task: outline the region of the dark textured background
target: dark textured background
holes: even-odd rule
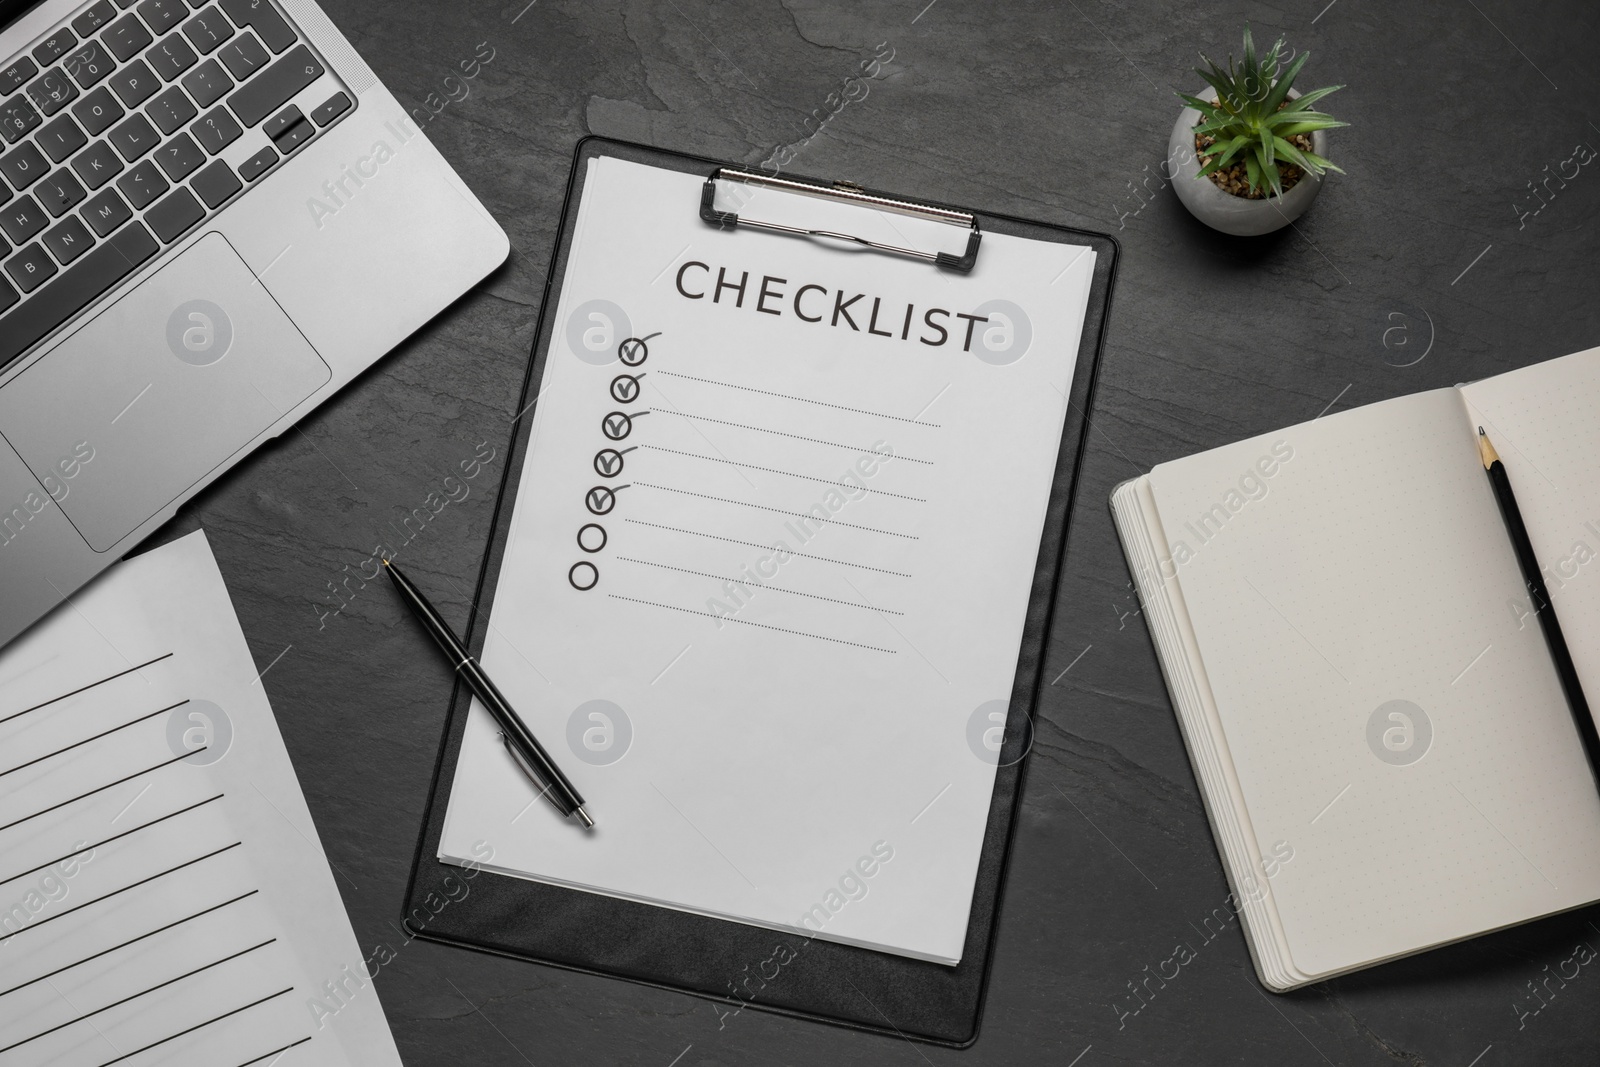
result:
[[[376,983],[406,1063],[696,1065],[767,1064],[1423,1064],[1455,1067],[1594,1062],[1600,975],[1588,966],[1538,1008],[1525,983],[1551,974],[1583,939],[1600,948],[1600,910],[1590,909],[1276,998],[1261,991],[1236,928],[1210,942],[1140,1013],[1120,1018],[1115,999],[1226,900],[1227,888],[1105,506],[1112,486],[1160,461],[1334,410],[1478,377],[1600,343],[1594,226],[1600,215],[1600,159],[1582,168],[1537,215],[1528,182],[1557,171],[1579,143],[1600,147],[1599,7],[1490,0],[1115,5],[1107,0],[832,0],[513,0],[509,3],[323,0],[335,22],[407,106],[421,105],[486,40],[496,56],[425,129],[511,236],[510,263],[334,400],[188,506],[160,540],[203,525],[218,555],[363,947],[387,944],[398,954]],[[396,925],[451,683],[448,672],[383,588],[367,587],[338,615],[332,589],[483,440],[504,455],[574,142],[591,132],[754,164],[808,134],[800,123],[886,42],[895,55],[869,89],[799,148],[789,169],[1114,234],[1124,247],[1078,504],[1073,520],[1033,751],[1015,838],[982,1034],[973,1049],[956,1053],[748,1011],[726,1021],[691,997],[415,942],[406,945]],[[1228,53],[1245,21],[1314,54],[1300,85],[1349,84],[1324,105],[1353,126],[1332,134],[1330,153],[1344,168],[1294,230],[1252,241],[1220,237],[1191,220],[1157,169],[1197,52]],[[458,593],[441,604],[460,626],[482,557],[499,460],[400,554],[415,578]]]

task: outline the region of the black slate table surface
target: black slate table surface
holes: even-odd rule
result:
[[[375,985],[407,1065],[1058,1064],[1499,1065],[1595,1062],[1600,972],[1579,963],[1600,948],[1600,909],[1591,908],[1279,997],[1262,992],[1236,925],[1207,941],[1195,934],[1229,892],[1105,504],[1113,485],[1161,461],[1355,405],[1466,381],[1600,343],[1596,230],[1600,204],[1600,148],[1600,8],[1579,2],[1300,0],[1292,4],[997,0],[470,0],[322,0],[329,14],[399,99],[430,118],[424,130],[511,236],[510,262],[325,406],[184,509],[158,541],[204,526],[217,554],[364,950],[391,949]],[[465,622],[537,315],[573,145],[591,132],[755,165],[789,145],[788,169],[1117,235],[1123,254],[1053,630],[980,1039],[960,1053],[747,1011],[727,1019],[692,997],[404,939],[397,922],[452,679],[388,590],[353,577],[394,522],[444,496],[443,477],[493,451],[466,498],[437,511],[401,557],[458,627]],[[1159,169],[1181,90],[1195,92],[1197,52],[1235,52],[1244,21],[1313,54],[1299,85],[1348,84],[1324,106],[1353,125],[1330,135],[1330,155],[1344,167],[1294,229],[1246,241],[1209,232],[1180,206]],[[1173,979],[1149,982],[1182,941],[1198,948]],[[848,82],[885,54],[869,81]]]

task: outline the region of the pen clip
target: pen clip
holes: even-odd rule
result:
[[[526,758],[511,740],[508,734],[501,732],[500,737],[502,743],[515,762],[528,779],[540,790],[540,796],[548,796],[554,784],[542,781],[540,777]]]

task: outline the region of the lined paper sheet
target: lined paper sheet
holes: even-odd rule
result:
[[[696,216],[702,178],[605,158],[591,162],[482,662],[587,798],[599,829],[585,836],[538,804],[479,708],[470,717],[449,805],[440,858],[465,861],[474,842],[489,841],[504,872],[951,963],[960,958],[996,763],[990,743],[1004,724],[1095,259],[1091,249],[987,234],[972,276],[943,273],[929,264],[746,230],[716,231]],[[727,207],[766,221],[799,222],[918,248],[961,250],[963,230],[792,195],[741,191]]]
[[[223,582],[203,533],[198,532],[118,565],[0,655],[0,1067],[146,1065],[325,1067],[399,1065],[397,1053]]]

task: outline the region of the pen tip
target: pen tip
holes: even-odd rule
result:
[[[594,828],[595,823],[582,806],[576,808],[574,813],[586,830]]]
[[[390,567],[390,561],[386,558],[382,558],[382,564],[386,567]],[[1480,430],[1481,433],[1481,427]]]

